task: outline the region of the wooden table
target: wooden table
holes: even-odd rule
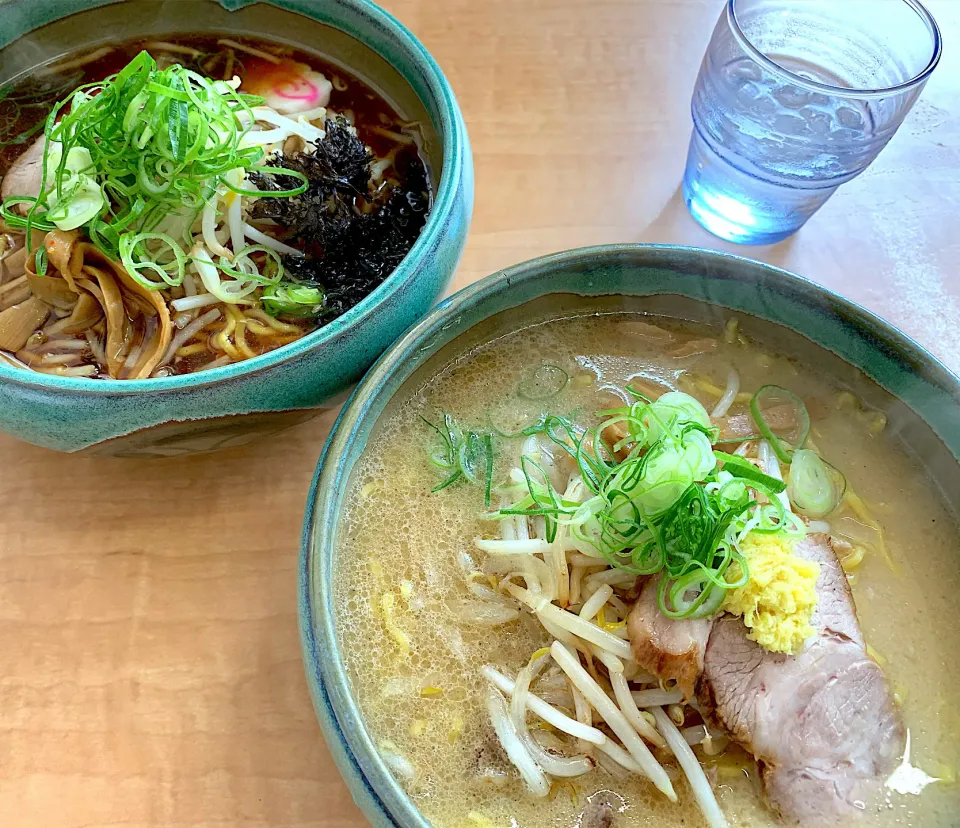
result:
[[[207,457],[142,462],[65,456],[0,437],[0,827],[9,828],[176,826],[180,828],[248,828],[364,824],[321,740],[301,668],[295,609],[298,540],[308,482],[332,418],[323,417],[260,444]],[[622,241],[679,242],[736,251],[786,267],[839,291],[885,316],[960,371],[960,85],[960,1],[930,0],[949,50],[903,128],[866,174],[844,187],[794,239],[766,248],[735,248],[708,235],[687,215],[678,190],[690,127],[687,104],[699,62],[721,4],[716,0],[393,0],[387,4],[424,42],[448,74],[466,115],[476,161],[476,207],[472,233],[454,287],[526,258],[574,246]]]

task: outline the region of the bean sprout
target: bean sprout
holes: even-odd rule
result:
[[[668,715],[662,708],[653,708],[652,712],[656,720],[658,728],[666,740],[667,744],[676,757],[689,782],[695,798],[710,828],[727,828],[728,824],[721,810],[704,772],[696,756]]]
[[[735,401],[739,392],[740,386],[740,378],[739,374],[735,369],[731,368],[728,374],[727,385],[725,392],[711,412],[711,418],[721,417],[725,416]]]
[[[527,697],[531,681],[542,667],[549,654],[544,654],[522,669],[516,681],[509,709],[511,720],[524,746],[535,762],[543,771],[553,776],[564,777],[579,776],[593,769],[593,764],[587,756],[567,757],[550,754],[530,736],[526,723]]]
[[[605,584],[596,591],[583,605],[579,613],[580,617],[589,621],[594,618],[599,610],[613,594],[613,589],[609,585]]]
[[[640,708],[648,708],[681,703],[683,700],[683,695],[681,691],[677,690],[668,690],[653,689],[647,690],[632,691],[632,697],[636,705]]]
[[[518,770],[530,793],[539,797],[545,797],[549,793],[550,785],[544,773],[535,762],[521,741],[518,733],[510,717],[503,695],[491,684],[487,691],[487,709],[495,732],[510,761]]]
[[[643,738],[659,747],[665,747],[666,743],[663,737],[641,714],[633,698],[627,680],[620,674],[610,673],[610,681],[618,704],[625,717]]]
[[[670,780],[663,768],[656,760],[620,710],[583,668],[576,657],[559,642],[554,642],[550,649],[553,658],[623,743],[636,763],[659,790],[673,802],[677,802],[677,796]]]
[[[596,745],[603,745],[607,740],[607,736],[587,723],[572,719],[545,702],[533,693],[528,692],[526,698],[526,707],[533,713],[556,728],[586,742]],[[481,674],[505,694],[511,697],[516,683],[491,666],[487,665],[481,668]],[[577,694],[574,698],[576,703]]]

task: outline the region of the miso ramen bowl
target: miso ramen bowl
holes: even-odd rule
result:
[[[264,38],[317,54],[375,89],[401,116],[418,123],[422,138],[420,153],[428,168],[433,204],[424,229],[398,267],[374,291],[341,316],[292,343],[243,362],[176,376],[117,381],[48,375],[0,364],[0,429],[26,441],[57,450],[119,456],[169,456],[234,446],[305,420],[338,404],[384,349],[432,306],[448,285],[465,244],[473,202],[473,169],[467,134],[453,91],[432,57],[403,25],[368,0],[219,0],[192,0],[188,5],[174,0],[0,0],[0,86],[23,71],[81,50],[143,37],[165,38],[208,32]]]
[[[744,332],[780,353],[845,380],[866,378],[875,398],[868,401],[885,412],[895,440],[923,461],[924,473],[955,510],[960,496],[960,381],[919,346],[868,311],[798,276],[759,262],[712,251],[675,246],[621,245],[575,250],[532,260],[492,275],[444,301],[389,349],[364,379],[343,411],[326,445],[308,499],[299,570],[299,616],[305,668],[316,711],[327,742],[357,803],[373,825],[427,826],[429,822],[393,774],[365,720],[345,665],[345,653],[338,629],[336,555],[353,472],[367,446],[376,446],[377,426],[428,381],[464,354],[505,334],[545,320],[581,314],[627,311],[718,325],[735,313]]]

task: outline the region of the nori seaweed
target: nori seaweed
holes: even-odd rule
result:
[[[259,198],[250,213],[254,219],[271,219],[288,231],[283,241],[305,252],[305,257],[282,256],[286,280],[323,288],[326,298],[320,316],[325,322],[347,311],[370,293],[398,266],[421,232],[429,210],[430,197],[425,168],[419,158],[400,171],[404,179],[402,186],[385,185],[374,195],[370,193],[372,156],[342,116],[326,121],[326,135],[313,152],[276,157],[267,162],[270,166],[298,171],[307,177],[309,184],[305,193],[292,198]],[[251,177],[258,188],[266,190],[296,186],[295,178],[254,173]],[[356,205],[360,198],[376,205],[370,212],[361,212]]]

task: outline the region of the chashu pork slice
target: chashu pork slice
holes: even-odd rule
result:
[[[810,534],[794,548],[797,555],[819,563],[818,606],[811,623],[817,631],[796,657],[767,652],[746,637],[747,630],[740,619],[726,616],[714,622],[709,636],[698,693],[702,711],[759,759],[768,800],[787,822],[807,826],[847,824],[848,817],[869,807],[887,776],[893,771],[904,747],[905,730],[881,669],[867,654],[848,583],[826,534]]]
[[[42,136],[31,144],[29,148],[16,159],[0,182],[0,200],[13,196],[38,197],[40,193],[45,145],[45,140]],[[26,205],[18,205],[16,209],[26,214]]]
[[[628,617],[627,630],[634,656],[639,665],[663,681],[675,681],[685,698],[692,698],[704,664],[704,655],[713,621],[709,619],[696,620],[670,619],[659,613],[657,594],[659,578],[649,578],[643,586],[641,592]]]

